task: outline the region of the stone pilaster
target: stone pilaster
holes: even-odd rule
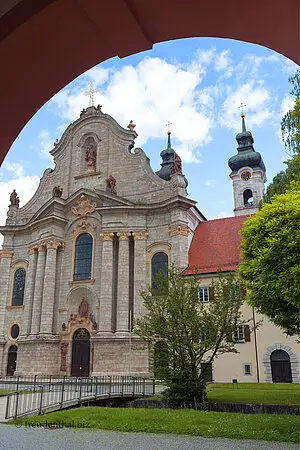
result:
[[[143,300],[140,295],[140,291],[147,289],[147,279],[148,279],[146,271],[147,263],[147,250],[146,252],[148,233],[144,232],[133,232],[134,242],[134,317],[139,317],[146,313],[143,306]]]
[[[37,261],[38,253],[38,246],[33,246],[28,249],[29,255],[29,264],[26,279],[25,295],[24,304],[24,321],[22,329],[22,335],[27,335],[30,333],[32,316],[33,302],[34,291]]]
[[[113,257],[113,245],[114,233],[110,232],[104,232],[99,235],[102,239],[102,253],[101,276],[101,285],[99,317],[98,324],[99,322],[99,332],[112,332],[112,299]]]
[[[53,315],[55,296],[56,270],[57,253],[57,249],[63,245],[62,242],[54,240],[50,240],[44,243],[47,249],[45,268],[45,273],[43,291],[43,295],[41,309],[41,313],[40,334],[52,334]]]
[[[169,234],[171,238],[172,252],[172,260],[168,262],[180,268],[186,268],[188,264],[188,241],[189,229],[187,225],[181,224],[172,224],[169,228]]]
[[[13,252],[9,250],[0,250],[0,271],[1,275],[0,292],[0,341],[4,341],[4,323],[5,319],[6,307],[8,303],[9,296],[10,278],[10,273],[11,261],[13,256]]]
[[[38,246],[38,252],[37,261],[35,282],[33,302],[32,316],[32,320],[30,334],[38,334],[40,330],[41,309],[42,303],[43,290],[44,282],[45,266],[46,256],[46,247],[42,244]]]
[[[128,325],[129,303],[129,241],[130,233],[126,232],[118,232],[117,235],[119,239],[119,247],[118,270],[118,280],[117,315],[117,331],[122,332],[128,332]]]

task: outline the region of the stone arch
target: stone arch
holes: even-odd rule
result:
[[[268,2],[254,0],[247,5],[247,13],[252,26],[241,26],[245,21],[245,13],[243,8],[234,7],[235,3],[231,1],[228,8],[228,2],[199,2],[191,0],[184,2],[172,2],[172,24],[169,23],[170,2],[154,0],[145,0],[141,2],[122,2],[117,9],[114,2],[108,3],[104,12],[101,2],[87,2],[86,8],[78,8],[76,4],[67,5],[63,0],[48,0],[41,2],[32,2],[24,7],[24,0],[17,2],[5,2],[12,5],[1,17],[2,42],[0,56],[6,63],[2,74],[2,87],[0,102],[0,110],[4,111],[1,136],[0,163],[23,126],[38,109],[67,83],[94,65],[117,55],[122,57],[152,48],[153,44],[178,38],[202,36],[223,37],[250,42],[272,48],[299,63],[299,41],[296,37],[299,33],[299,11],[297,2],[273,2],[271,9]],[[57,51],[68,53],[69,57],[57,64]],[[27,88],[16,90],[15,86],[20,83],[20,73]],[[36,40],[36,29],[44,30]],[[20,69],[16,75],[15,69],[17,59]],[[19,108],[10,108],[10,104],[17,104]],[[122,27],[116,26],[122,18]],[[23,55],[22,62],[18,57],[19,53]],[[32,75],[36,73],[41,74],[38,78]],[[27,90],[32,94],[28,99]],[[91,20],[96,24],[91,28]],[[56,23],[53,27],[53,17]],[[76,53],[71,50],[77,48]],[[60,33],[55,32],[60,28]]]
[[[243,191],[243,202],[245,207],[249,207],[253,205],[253,193],[252,189],[248,188]]]
[[[291,365],[292,379],[293,383],[300,383],[299,375],[299,371],[298,360],[296,354],[292,350],[290,346],[279,343],[275,343],[267,348],[263,356],[263,361],[265,377],[266,377],[265,381],[271,383],[272,381],[271,357],[271,354],[276,350],[282,350],[286,352],[289,356]]]
[[[99,297],[90,287],[86,286],[77,286],[72,288],[69,292],[67,296],[67,303],[70,313],[77,314],[78,312],[78,308],[83,297],[85,297],[88,303],[89,307],[89,311],[96,313],[96,308],[100,307],[99,306]]]

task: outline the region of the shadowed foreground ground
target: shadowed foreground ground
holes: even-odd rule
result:
[[[198,437],[161,434],[128,433],[81,429],[74,430],[69,428],[52,430],[40,428],[17,428],[14,426],[4,425],[0,425],[0,449],[11,450],[19,449],[20,450],[51,450],[58,448],[61,450],[79,449],[94,450],[118,450],[122,449],[131,450],[194,450],[198,449],[205,450],[236,450],[251,449],[255,450],[298,449],[299,445],[288,444],[275,442],[249,441],[244,441],[224,439],[210,439]]]

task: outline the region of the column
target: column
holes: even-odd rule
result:
[[[141,296],[140,297],[140,292],[147,289],[149,282],[147,275],[147,250],[146,252],[148,233],[146,232],[133,232],[134,242],[134,317],[139,317],[146,313],[143,304],[143,300]]]
[[[36,271],[38,251],[38,247],[34,246],[28,249],[29,255],[29,264],[26,276],[26,282],[24,304],[24,320],[22,330],[22,335],[28,335],[30,332],[32,317],[33,301],[35,282]]]
[[[117,235],[119,239],[119,247],[118,270],[118,286],[117,309],[117,331],[122,332],[128,332],[129,330],[128,322],[129,306],[129,241],[130,233],[126,232],[118,232]]]
[[[114,232],[104,232],[99,235],[102,239],[102,253],[101,276],[100,308],[99,311],[99,332],[112,332],[112,294],[113,272],[113,246]]]
[[[6,307],[8,304],[9,292],[10,282],[9,284],[10,275],[11,269],[10,271],[12,256],[13,258],[13,252],[9,250],[0,250],[0,269],[1,273],[0,296],[0,341],[4,339],[4,323],[5,319]],[[1,359],[0,362],[1,364]]]
[[[38,251],[36,271],[36,277],[35,282],[33,302],[32,317],[31,329],[30,334],[38,334],[40,330],[40,326],[41,310],[43,291],[44,281],[45,265],[46,257],[46,247],[42,244],[38,246]]]
[[[186,268],[188,264],[188,241],[189,229],[187,225],[183,224],[172,224],[169,228],[169,234],[171,238],[172,252],[172,260],[168,263],[174,265],[179,268]]]
[[[42,302],[41,309],[41,316],[40,333],[45,334],[52,334],[53,316],[55,296],[56,270],[57,254],[57,250],[63,243],[55,240],[50,240],[45,243],[47,250],[45,266],[45,274],[44,281]]]

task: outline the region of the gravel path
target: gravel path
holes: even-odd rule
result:
[[[52,450],[56,449],[63,450],[124,450],[194,450],[198,449],[205,450],[236,450],[251,449],[255,450],[300,449],[300,445],[287,444],[274,442],[246,440],[242,441],[226,439],[212,438],[159,434],[129,433],[81,429],[73,429],[69,428],[59,429],[27,428],[1,424],[0,427],[0,450]]]

